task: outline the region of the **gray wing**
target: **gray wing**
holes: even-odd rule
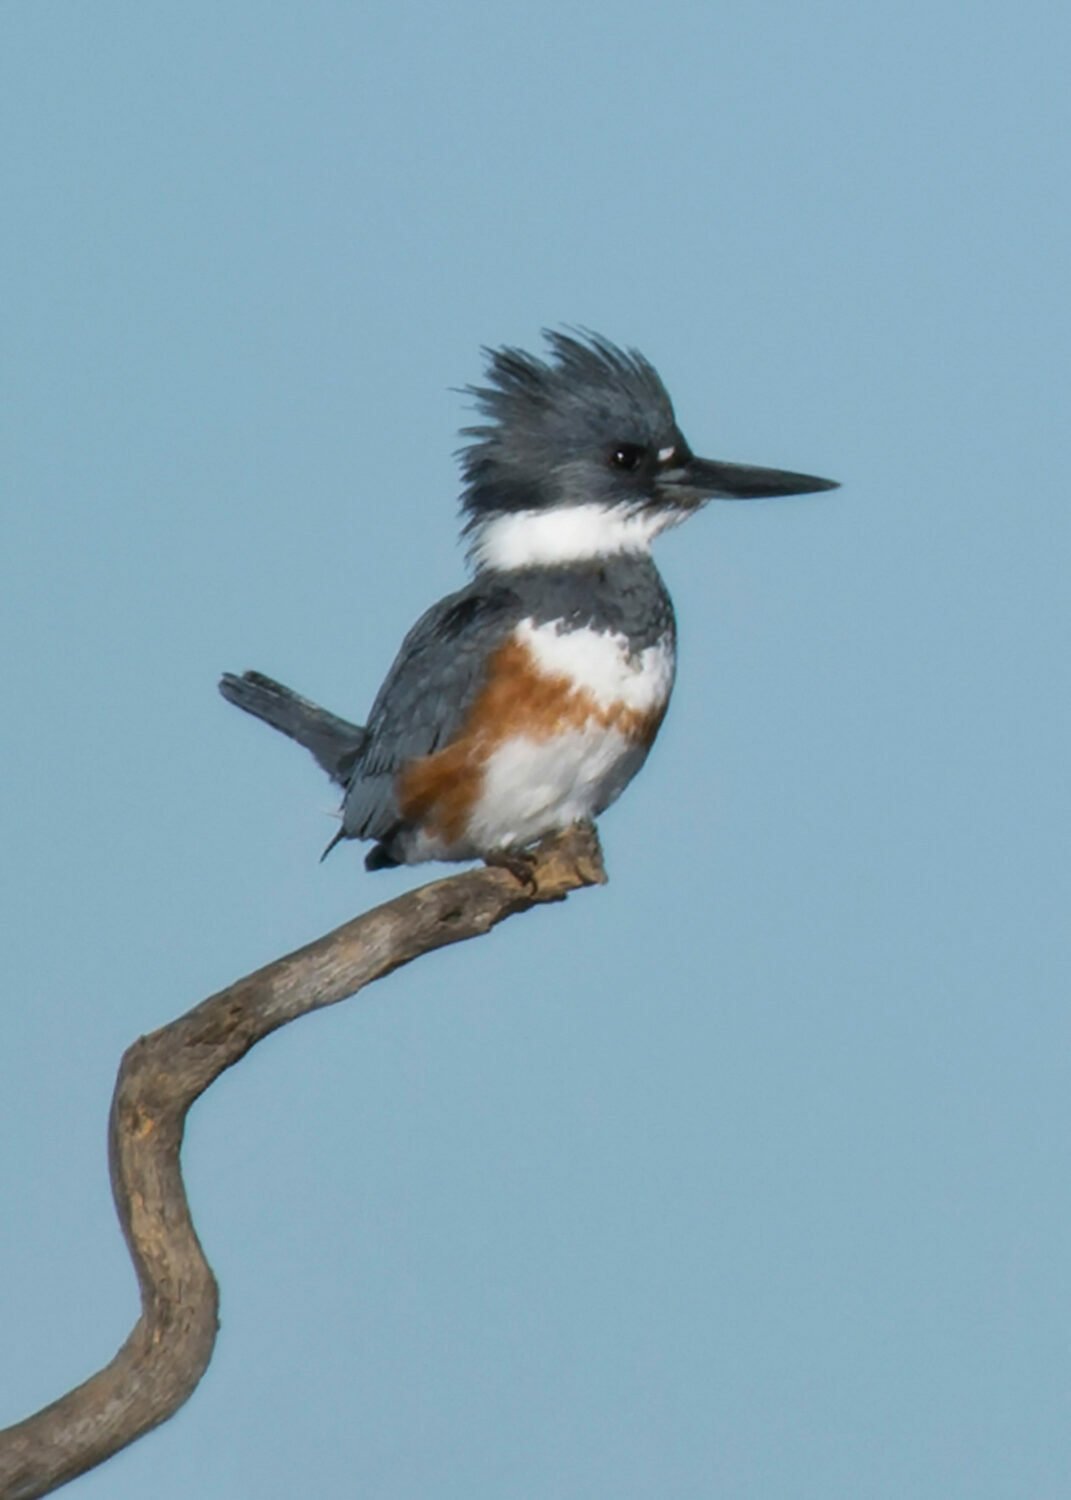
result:
[[[525,614],[520,596],[504,585],[478,580],[432,607],[408,633],[371,709],[362,750],[354,767],[343,802],[343,834],[353,838],[385,840],[398,826],[399,814],[394,795],[394,779],[403,766],[448,744],[458,731],[483,684],[487,659]]]

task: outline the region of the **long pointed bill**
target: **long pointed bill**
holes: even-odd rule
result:
[[[677,488],[697,501],[709,499],[748,499],[805,494],[838,488],[838,482],[814,476],[789,471],[699,459],[692,457],[676,471],[663,475],[663,483],[669,493]]]

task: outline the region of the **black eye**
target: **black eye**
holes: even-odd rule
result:
[[[639,469],[648,455],[648,449],[642,445],[627,443],[622,443],[615,446],[610,455],[610,463],[612,467],[631,473]]]

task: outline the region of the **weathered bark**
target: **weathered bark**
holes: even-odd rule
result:
[[[597,836],[592,828],[576,827],[539,849],[530,882],[503,868],[478,869],[437,881],[382,905],[210,997],[173,1022],[133,1043],[121,1061],[110,1115],[109,1148],[113,1195],[140,1285],[142,1312],[131,1334],[108,1365],[48,1407],[0,1433],[0,1500],[28,1500],[48,1493],[106,1459],[170,1417],[189,1397],[209,1364],[217,1331],[218,1289],[192,1222],[181,1171],[180,1153],[186,1114],[199,1095],[264,1036],[302,1015],[345,998],[425,952],[487,932],[506,917],[605,879]]]

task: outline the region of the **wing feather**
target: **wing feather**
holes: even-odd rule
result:
[[[401,821],[394,794],[395,778],[403,766],[452,742],[484,683],[487,659],[524,615],[521,598],[505,585],[477,580],[464,589],[438,602],[409,631],[371,709],[362,751],[349,781],[343,804],[343,829],[348,836],[366,839],[387,839]]]

